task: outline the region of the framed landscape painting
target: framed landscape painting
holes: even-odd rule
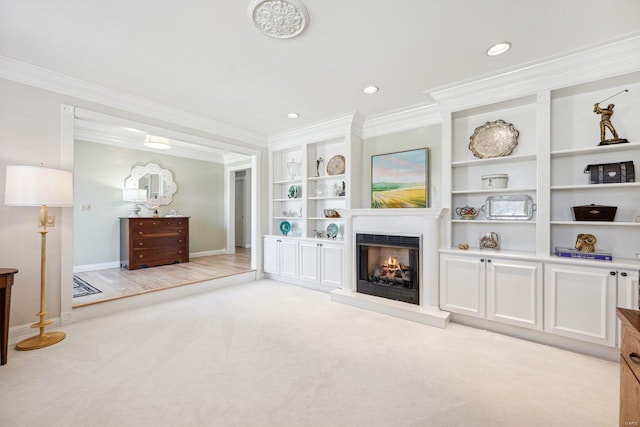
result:
[[[424,208],[428,206],[427,178],[428,148],[418,149],[372,156],[371,171],[371,208]]]

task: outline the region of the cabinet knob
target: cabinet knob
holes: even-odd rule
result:
[[[640,355],[634,352],[633,352],[629,354],[629,358],[634,364],[639,365],[640,365]]]
[[[140,221],[139,226],[142,226],[144,224],[141,222]]]
[[[181,250],[179,250],[178,253],[181,254],[184,252]]]
[[[623,277],[627,277],[627,273],[626,272],[622,272],[619,274]]]
[[[616,272],[615,271],[611,271],[610,274],[611,276],[615,276],[616,274]]]
[[[480,262],[485,262],[485,260],[486,259],[482,258],[481,257]]]
[[[183,243],[183,240],[181,239],[177,241],[179,242],[177,243]]]
[[[138,232],[139,235],[143,235],[145,233],[141,231]]]
[[[143,242],[139,242],[138,244],[139,246],[143,246],[145,244]]]
[[[491,263],[491,259],[487,259],[487,263]]]
[[[140,253],[139,258],[142,259],[143,257],[142,253],[141,255]]]

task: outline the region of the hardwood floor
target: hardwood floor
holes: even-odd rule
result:
[[[187,263],[168,265],[129,271],[122,268],[117,268],[74,273],[80,278],[101,291],[101,293],[73,298],[73,307],[79,307],[116,299],[123,298],[174,287],[182,286],[251,271],[251,249],[236,248],[236,253],[227,255],[217,255],[193,258]]]

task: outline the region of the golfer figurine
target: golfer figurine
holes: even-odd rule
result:
[[[600,127],[600,145],[607,145],[621,143],[626,143],[629,141],[626,139],[620,139],[614,127],[611,122],[611,116],[613,115],[615,104],[610,104],[605,108],[600,107],[600,103],[596,103],[593,110],[595,114],[601,114]],[[607,128],[610,132],[613,138],[607,140],[605,134]],[[628,90],[625,90],[613,96],[620,94],[624,92],[628,92]],[[606,99],[609,99],[613,97],[614,96],[610,97]]]

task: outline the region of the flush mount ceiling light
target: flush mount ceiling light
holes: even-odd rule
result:
[[[160,149],[162,150],[171,148],[170,141],[168,138],[165,138],[151,135],[147,135],[145,139],[144,145],[149,148]]]
[[[286,39],[295,37],[304,31],[308,25],[309,19],[308,13],[304,5],[298,0],[253,0],[249,6],[248,13],[251,20],[257,29],[267,36],[280,39]]]
[[[366,94],[373,94],[379,91],[378,87],[371,85],[364,87],[363,92]]]
[[[487,48],[486,54],[489,56],[497,56],[502,54],[508,51],[511,47],[511,43],[509,42],[500,42],[495,44],[488,49]]]
[[[291,119],[295,119],[299,118],[299,114],[297,113],[290,113],[286,116]]]

